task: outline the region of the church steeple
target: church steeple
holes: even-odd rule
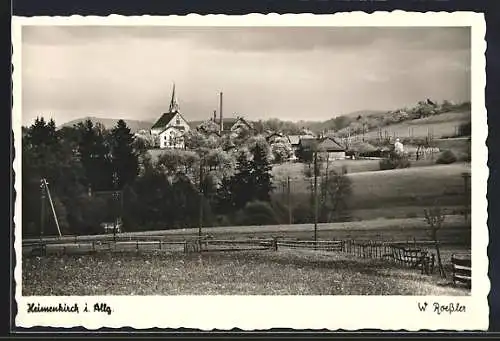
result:
[[[179,103],[178,105],[177,99],[175,93],[175,83],[173,83],[173,87],[171,100],[169,108],[169,112],[178,112],[179,110]]]

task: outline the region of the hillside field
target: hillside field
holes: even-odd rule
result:
[[[437,204],[453,210],[463,210],[466,203],[466,196],[462,172],[470,172],[470,164],[464,163],[456,163],[449,165],[435,165],[391,170],[363,171],[347,174],[352,183],[352,193],[348,201],[348,206],[352,211],[353,217],[357,219],[372,219],[377,217],[403,217],[423,214],[423,208]],[[301,179],[296,175],[291,182],[291,203],[309,202],[311,196],[309,180]],[[277,200],[286,201],[286,189],[280,186],[282,182],[277,181],[274,196]],[[299,175],[299,169],[304,169],[298,166],[294,168]],[[367,167],[372,164],[368,162],[363,165]],[[470,196],[470,186],[466,194]]]
[[[463,112],[450,112],[419,119],[406,121],[382,127],[381,128],[383,138],[387,132],[387,135],[392,137],[394,136],[403,138],[412,136],[413,137],[427,137],[430,131],[436,139],[455,135],[459,126],[464,123],[471,121],[471,111],[465,111]],[[377,129],[365,133],[365,139],[376,139],[379,137],[379,133]],[[360,139],[363,135],[355,135]]]

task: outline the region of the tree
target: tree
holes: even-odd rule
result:
[[[84,169],[87,180],[87,186],[91,186],[93,191],[109,190],[112,189],[112,173],[113,173],[110,149],[105,140],[105,130],[99,125],[94,126],[93,122],[90,120],[86,120],[86,121],[77,125],[80,135],[78,149],[80,159]]]
[[[270,194],[273,190],[271,169],[272,168],[268,160],[268,156],[265,149],[262,145],[257,143],[251,151],[253,157],[251,161],[250,165],[252,172],[253,181],[256,185],[254,189],[253,200],[268,202],[270,201]]]
[[[235,209],[240,209],[244,207],[246,203],[254,199],[254,192],[256,185],[256,180],[253,176],[252,164],[249,159],[249,153],[245,150],[239,152],[236,162],[236,174],[232,178],[229,185],[229,190],[225,189],[225,191],[230,193],[230,198],[227,198]]]
[[[40,230],[40,214],[41,210],[40,193],[40,182],[43,177],[48,181],[51,194],[56,213],[63,233],[71,229],[72,232],[78,232],[81,226],[81,206],[74,203],[76,199],[85,192],[81,184],[85,182],[84,172],[78,158],[73,151],[74,144],[70,143],[65,135],[56,130],[55,122],[51,119],[47,124],[43,117],[36,119],[33,125],[26,129],[26,133],[22,140],[22,162],[23,170],[22,174],[23,220],[23,234],[37,234]],[[52,215],[47,214],[45,233],[58,234]]]
[[[292,155],[292,148],[289,142],[282,138],[279,138],[274,141],[271,145],[272,152],[274,160],[274,162],[279,163],[281,163],[288,160]]]
[[[113,171],[118,175],[118,188],[121,189],[125,185],[133,182],[139,171],[138,156],[134,148],[134,137],[124,120],[119,120],[116,126],[112,129],[108,138],[111,152],[111,160]]]
[[[343,169],[340,173],[334,170],[330,170],[327,175],[323,178],[321,183],[322,195],[320,215],[321,219],[325,222],[332,222],[345,220],[348,216],[348,200],[352,192],[352,185],[351,181],[347,175],[346,169]]]
[[[439,242],[437,234],[441,227],[444,221],[445,217],[440,207],[436,206],[429,209],[424,209],[425,219],[430,228],[429,231],[430,236],[435,245],[436,253],[437,255],[438,265],[441,277],[445,278],[446,276],[442,263],[439,245]]]

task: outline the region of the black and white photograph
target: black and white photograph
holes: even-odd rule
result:
[[[332,309],[336,304],[379,305],[377,309],[364,308],[374,321],[387,309],[388,326],[398,326],[394,319],[406,319],[400,327],[419,326],[487,327],[487,238],[485,142],[487,131],[484,103],[484,30],[481,16],[427,13],[396,22],[405,12],[381,16],[364,14],[363,20],[320,20],[281,16],[245,16],[229,18],[183,17],[148,23],[147,19],[133,21],[124,17],[91,19],[19,18],[14,43],[14,130],[16,149],[16,253],[21,260],[15,268],[19,314],[26,325],[60,325],[125,326],[153,314],[135,310],[141,299],[197,302],[223,300],[263,300],[249,305],[253,318],[271,319],[278,310],[297,315],[301,310]],[[380,322],[359,321],[363,314],[349,310],[333,312],[339,327],[378,327]],[[173,323],[165,303],[147,323],[181,326],[189,311],[185,306]],[[286,311],[287,304],[273,304],[266,313],[267,300],[288,298],[295,303]],[[243,312],[227,311],[220,316],[242,316]],[[390,306],[399,302],[405,309]]]

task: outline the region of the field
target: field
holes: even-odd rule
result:
[[[449,165],[440,165],[413,167],[405,169],[351,172],[348,176],[352,183],[352,194],[348,202],[352,215],[354,219],[372,219],[378,217],[398,218],[402,217],[421,216],[423,212],[423,207],[431,206],[436,203],[443,206],[452,211],[462,211],[466,202],[464,183],[461,174],[465,172],[470,172],[470,164],[464,163],[457,163]],[[297,175],[291,182],[291,203],[308,202],[310,198],[310,183],[306,180],[298,178],[300,166],[295,166],[290,169],[295,170]],[[278,200],[285,200],[286,190],[278,181],[274,195]],[[367,168],[372,160],[362,160],[362,165]],[[467,194],[470,195],[470,188]]]
[[[449,281],[441,280],[434,276],[421,275],[418,271],[398,268],[391,264],[378,260],[357,259],[347,255],[336,253],[329,254],[316,251],[283,250],[278,252],[272,251],[229,253],[186,254],[178,253],[136,253],[121,254],[107,253],[84,256],[42,257],[23,259],[22,296],[41,295],[240,295],[469,295],[467,290],[450,286]]]
[[[455,112],[445,113],[420,119],[406,121],[401,123],[391,125],[381,128],[383,138],[386,132],[388,136],[402,137],[402,138],[411,136],[414,137],[424,137],[428,136],[430,130],[435,138],[442,138],[448,136],[453,136],[456,132],[461,123],[470,122],[471,118],[471,114],[469,110],[464,112]],[[365,139],[374,139],[378,138],[379,134],[378,130],[373,130],[365,133]]]
[[[386,219],[382,218],[372,220],[335,223],[321,223],[317,225],[319,239],[344,239],[390,241],[406,241],[414,239],[421,240],[427,240],[428,226],[423,218]],[[270,238],[274,236],[278,236],[290,238],[313,239],[313,224],[294,224],[292,225],[270,225],[248,226],[207,227],[202,230],[202,234],[210,234],[215,238],[226,239],[249,238]],[[463,216],[446,215],[440,234],[441,242],[449,244],[467,244],[470,240],[470,220],[465,222]],[[116,236],[126,240],[128,236],[134,238],[141,237],[148,237],[152,239],[159,238],[173,241],[184,240],[198,235],[198,228],[165,230],[120,233]],[[70,236],[44,238],[49,242],[79,242],[97,240],[101,240],[106,237],[112,239],[113,235]]]

